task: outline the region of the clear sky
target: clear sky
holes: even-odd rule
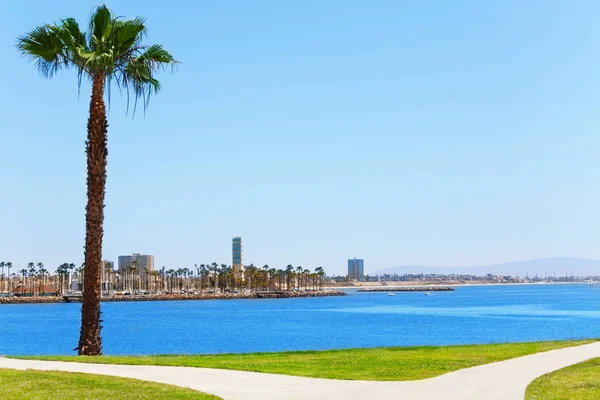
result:
[[[109,125],[109,154],[104,251],[105,259],[133,252],[155,254],[157,266],[173,268],[208,262],[230,263],[231,237],[240,235],[244,240],[245,262],[280,267],[291,264],[343,274],[349,257],[365,258],[365,272],[402,265],[474,265],[550,256],[600,257],[600,3],[596,1],[350,1],[113,0],[107,3],[117,15],[148,17],[149,41],[161,43],[182,62],[175,72],[162,75],[163,93],[152,100],[146,116],[126,117],[124,102],[113,90]],[[84,25],[96,1],[81,0],[37,1],[1,1],[0,39],[2,88],[0,99],[0,259],[20,265],[41,261],[51,270],[63,262],[82,262],[84,238],[85,164],[84,144],[90,89],[85,83],[79,99],[74,71],[45,81],[15,50],[16,37],[37,25],[73,15]]]

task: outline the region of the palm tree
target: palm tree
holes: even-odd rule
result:
[[[269,268],[268,264],[264,264],[262,268],[262,277],[263,289],[266,290],[268,285],[268,274]]]
[[[317,274],[319,281],[319,290],[323,290],[323,277],[325,274],[324,269],[320,266],[315,269],[315,273]]]
[[[174,274],[174,270],[172,269],[170,269],[166,271],[166,273],[169,278],[168,280],[167,278],[167,288],[170,294],[172,294],[172,290],[173,282],[172,278]]]
[[[277,274],[277,269],[273,268],[270,268],[268,272],[269,274],[269,288],[274,287],[275,285],[275,278]]]
[[[131,281],[131,290],[132,294],[135,294],[135,274],[138,268],[138,264],[137,259],[134,259],[129,266],[128,269],[131,273],[130,277]]]
[[[279,269],[277,270],[276,270],[278,286],[278,290],[283,290],[283,278],[285,274],[285,272],[283,269]]]
[[[69,264],[67,263],[63,263],[58,267],[57,272],[59,283],[58,281],[59,287],[59,291],[62,295],[66,293],[65,288],[66,285],[64,284],[68,282],[67,276],[68,278],[69,270]]]
[[[208,278],[209,280],[209,272],[207,268],[207,265],[209,264],[201,264],[200,267],[200,293],[202,293],[203,289],[203,276],[207,276],[207,289],[209,285]]]
[[[105,278],[104,287],[104,292],[108,295],[110,294],[113,289],[113,274],[114,272],[110,262],[105,264],[104,269]]]
[[[163,265],[160,271],[161,273],[161,291],[165,291],[165,281],[166,267],[164,266]]]
[[[218,283],[219,265],[215,262],[214,261],[211,265],[212,269],[214,272],[214,293],[217,293],[218,291]]]
[[[287,266],[285,271],[286,273],[286,289],[289,291],[291,287],[291,280],[293,273],[293,267],[291,264]]]
[[[303,269],[301,266],[297,266],[296,268],[297,278],[297,289],[300,290],[301,286],[301,279],[303,271]]]
[[[44,290],[45,282],[45,276],[48,271],[45,268],[43,263],[39,262],[37,265],[39,269],[40,276],[41,278],[39,286],[40,290],[39,291],[39,295],[42,295]]]
[[[72,279],[73,269],[75,268],[75,264],[71,263],[66,267],[68,268],[70,272],[69,273],[69,280],[68,285],[69,283],[69,290],[71,287],[72,283]]]
[[[35,277],[36,270],[35,265],[33,262],[29,262],[31,263],[28,263],[28,274],[29,278],[28,283],[28,287],[32,285],[32,282]],[[34,294],[34,289],[32,286],[31,290],[32,297]],[[34,286],[34,282],[33,281],[33,286]]]
[[[25,283],[27,274],[27,270],[28,269],[24,268],[19,271],[21,274],[21,290],[22,296],[25,291]]]
[[[4,262],[0,262],[1,273],[0,276],[0,292],[1,294],[4,290],[4,269],[6,265],[6,263]]]
[[[304,277],[304,284],[305,290],[308,290],[309,288],[309,282],[310,274],[310,270],[306,269],[305,268],[303,272],[302,270],[302,273]]]
[[[119,87],[133,93],[135,100],[142,99],[145,110],[151,94],[159,92],[161,87],[155,76],[159,69],[177,63],[172,55],[159,45],[143,45],[142,40],[146,33],[145,20],[139,17],[131,20],[115,17],[105,5],[99,5],[90,16],[89,32],[82,32],[76,20],[72,18],[63,19],[59,23],[43,25],[18,38],[18,47],[24,56],[29,56],[43,76],[50,78],[61,69],[74,68],[77,72],[79,85],[84,75],[92,81],[92,91],[87,131],[86,151],[87,155],[87,193],[85,255],[86,275],[82,308],[82,320],[79,343],[77,348],[80,355],[100,355],[102,351],[100,313],[100,284],[107,154],[107,123],[104,92],[110,90],[111,83],[115,81]]]
[[[251,264],[245,267],[244,272],[244,276],[247,281],[247,285],[249,290],[252,290],[252,287],[254,282],[254,278],[256,274],[256,268],[252,262]]]
[[[13,266],[12,262],[8,262],[5,264],[8,272],[8,290],[9,294],[12,288],[11,281],[10,277],[11,277],[10,271]]]

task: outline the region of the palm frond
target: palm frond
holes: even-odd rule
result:
[[[158,94],[161,89],[160,83],[155,77],[156,73],[161,69],[178,64],[173,56],[160,45],[153,45],[146,47],[141,47],[135,50],[140,54],[136,57],[126,58],[120,70],[119,86],[127,89],[129,99],[129,89],[131,89],[135,98],[134,109],[134,115],[138,99],[142,99],[144,110],[148,107],[149,101],[152,94]]]
[[[86,70],[86,62],[81,58],[80,53],[87,50],[86,34],[80,30],[79,25],[73,17],[61,20],[61,24],[51,27],[53,30],[60,38],[63,43],[65,52],[66,62],[70,62],[77,68],[78,84],[78,95],[80,91],[83,74]]]
[[[56,26],[57,32],[61,39],[68,49],[80,48],[87,48],[86,39],[85,33],[81,31],[78,22],[73,18],[62,19],[60,24]]]
[[[105,48],[111,33],[112,23],[113,18],[110,11],[105,4],[96,8],[90,19],[89,30],[90,39],[89,48],[95,51],[100,50],[104,50]]]
[[[50,78],[60,69],[66,65],[65,47],[60,37],[50,24],[34,28],[31,32],[18,38],[17,46],[23,56],[30,58],[43,76]]]
[[[148,46],[145,51],[138,57],[151,65],[156,68],[158,67],[163,68],[169,66],[173,66],[178,63],[171,54],[167,51],[160,45],[154,44],[155,45]]]
[[[138,17],[132,20],[114,20],[111,41],[115,46],[117,52],[121,54],[125,53],[138,45],[146,34],[145,19]]]

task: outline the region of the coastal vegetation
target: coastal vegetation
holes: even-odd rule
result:
[[[408,285],[415,284],[424,285],[447,284],[485,284],[550,283],[572,283],[593,280],[600,281],[600,277],[587,275],[555,276],[551,275],[545,276],[525,276],[502,274],[494,274],[442,273],[411,273],[397,274],[384,273],[382,274],[371,274],[365,275],[364,280],[365,284],[374,283],[382,283],[392,285]],[[339,285],[343,286],[354,283],[346,276],[340,276],[336,275],[331,277],[332,281]]]
[[[600,381],[598,378],[600,375],[600,358],[595,358],[582,363],[567,367],[542,376],[534,380],[527,388],[525,400],[575,400],[600,399]]]
[[[90,363],[197,367],[251,371],[319,378],[353,380],[393,381],[415,380],[429,378],[457,370],[545,351],[591,343],[596,340],[578,340],[475,345],[456,346],[398,347],[338,350],[324,351],[306,351],[271,353],[234,354],[212,355],[168,355],[146,356],[109,356],[81,358],[66,356],[18,357],[21,358],[58,361],[74,361]]]
[[[219,397],[180,387],[138,380],[97,375],[76,373],[37,371],[26,370],[28,371],[0,369],[0,392],[3,399],[50,399],[73,400],[87,399],[102,400],[112,400],[116,399],[125,400],[165,399],[188,400],[218,400]]]
[[[30,58],[42,75],[50,79],[61,69],[72,69],[76,70],[79,87],[84,77],[92,83],[92,90],[85,148],[87,159],[87,195],[84,257],[85,275],[80,336],[77,348],[80,355],[100,355],[102,351],[100,310],[102,251],[107,159],[108,151],[107,140],[108,125],[104,97],[106,93],[110,94],[111,84],[116,83],[120,91],[124,91],[135,99],[134,112],[139,98],[146,109],[151,95],[159,92],[161,87],[156,75],[159,70],[177,63],[172,55],[159,45],[145,45],[141,43],[146,34],[145,20],[140,17],[129,20],[115,15],[104,5],[99,5],[93,12],[90,18],[88,32],[82,31],[77,21],[72,18],[61,19],[57,24],[44,24],[19,37],[17,46],[23,56]]]
[[[105,296],[120,294],[138,295],[159,294],[198,294],[270,291],[316,291],[324,289],[325,271],[321,266],[312,271],[304,267],[288,265],[284,268],[273,268],[268,265],[257,267],[252,264],[245,266],[243,276],[236,275],[230,265],[214,263],[197,264],[192,268],[185,267],[172,269],[165,266],[155,271],[145,271],[139,268],[136,263],[123,270],[114,270],[110,264],[103,264],[100,280],[101,294]],[[78,291],[85,286],[86,274],[83,265],[78,268],[72,263],[64,263],[57,267],[56,273],[52,274],[44,268],[44,264],[30,262],[27,267],[11,273],[8,267],[13,268],[11,262],[0,262],[0,296],[5,295],[36,297],[40,296],[63,295]],[[3,273],[6,266],[8,274]]]

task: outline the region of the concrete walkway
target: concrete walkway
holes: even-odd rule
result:
[[[368,399],[389,400],[393,399],[446,400],[450,399],[471,400],[523,400],[526,386],[537,377],[555,370],[596,357],[600,357],[600,342],[590,344],[546,352],[461,370],[426,380],[401,382],[350,381],[306,378],[271,374],[213,369],[177,367],[109,365],[5,359],[0,357],[0,368],[47,370],[88,373],[133,378],[186,387],[219,396],[226,400],[363,400]]]

